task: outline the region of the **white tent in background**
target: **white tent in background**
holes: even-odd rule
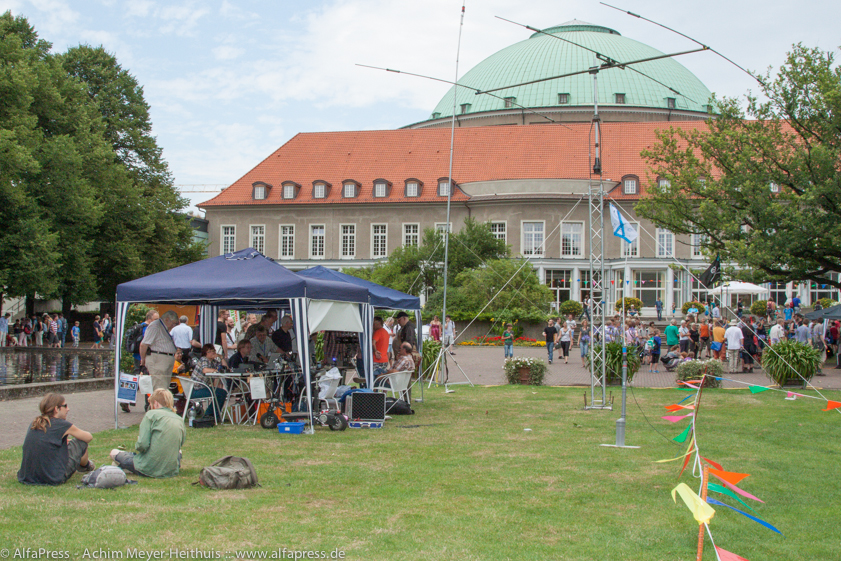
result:
[[[723,283],[719,286],[709,290],[706,294],[715,296],[726,295],[759,295],[769,293],[768,289],[751,283],[735,281],[729,281]]]

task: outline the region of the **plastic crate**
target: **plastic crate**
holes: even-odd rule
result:
[[[304,430],[306,423],[302,422],[287,422],[278,424],[278,429],[279,433],[284,434],[302,434]]]
[[[348,421],[349,428],[354,429],[379,429],[383,428],[383,422],[373,421]]]

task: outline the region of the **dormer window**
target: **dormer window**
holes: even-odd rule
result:
[[[635,176],[629,176],[624,178],[623,179],[623,194],[628,195],[638,195],[638,178]]]
[[[666,98],[667,106],[668,109],[675,109],[676,107],[676,99],[674,98]]]
[[[511,108],[515,106],[516,102],[516,97],[508,97],[504,98],[504,107],[507,108]]]
[[[445,197],[451,195],[452,191],[452,186],[450,180],[445,178],[439,180],[438,187],[438,195]]]
[[[316,183],[313,187],[313,199],[322,199],[326,198],[326,188],[324,184],[320,183]]]
[[[301,186],[293,182],[287,182],[282,185],[282,198],[285,200],[291,200],[296,198]]]
[[[558,104],[563,104],[561,105],[569,104],[570,102],[570,94],[568,93],[559,93],[558,96]]]
[[[261,182],[255,182],[252,186],[252,198],[255,200],[263,200],[267,199],[269,190],[271,186],[265,183]]]
[[[615,103],[618,104],[625,104],[626,102],[626,94],[624,93],[615,93]]]
[[[383,179],[378,179],[374,181],[374,189],[373,193],[375,198],[383,198],[387,197],[390,193],[391,183]]]
[[[343,198],[356,198],[359,192],[358,188],[358,184],[354,182],[345,182],[343,185],[342,194]]]
[[[461,104],[460,109],[461,107],[461,114],[465,114],[469,113],[472,104],[466,103],[465,104]]]
[[[441,114],[440,112],[434,112],[431,117],[432,119],[436,119],[440,118]]]
[[[421,192],[422,184],[419,180],[414,179],[410,179],[406,181],[405,188],[405,196],[414,198],[419,197]]]

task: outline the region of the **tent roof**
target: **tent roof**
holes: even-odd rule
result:
[[[841,320],[841,305],[837,305],[831,307],[818,310],[805,314],[805,318],[812,320]]]
[[[369,292],[369,304],[378,307],[392,309],[408,309],[413,310],[420,309],[420,298],[383,286],[379,284],[320,266],[316,266],[296,273],[300,276],[308,278],[347,283],[364,288]]]
[[[121,284],[117,288],[117,302],[175,302],[183,304],[197,304],[212,303],[222,305],[244,305],[267,304],[291,298],[304,298],[364,303],[368,302],[368,291],[361,287],[356,287],[343,283],[299,276],[253,249],[249,248],[233,253],[202,260]]]
[[[733,294],[731,295],[754,294],[763,294],[768,292],[768,289],[758,285],[750,283],[737,281],[729,281],[723,283],[719,286],[708,291],[708,295]]]

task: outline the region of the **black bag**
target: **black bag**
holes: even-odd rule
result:
[[[144,335],[143,331],[144,323],[137,323],[129,329],[126,335],[126,342],[125,347],[131,354],[139,354],[140,350],[140,345]]]
[[[389,397],[387,397],[385,403],[387,415],[413,415],[414,411],[407,402]]]

